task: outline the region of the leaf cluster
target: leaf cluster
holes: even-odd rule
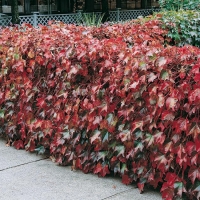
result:
[[[200,12],[198,11],[194,11],[186,10],[188,11],[182,10],[178,10],[180,11],[165,11],[158,14],[163,23],[163,28],[168,30],[169,31],[167,36],[171,38],[172,38],[172,42],[170,44],[172,45],[183,46],[187,44],[200,47]]]
[[[200,10],[200,4],[199,0],[159,0],[159,4],[161,8],[161,9],[171,11],[177,11],[181,9],[188,10]]]

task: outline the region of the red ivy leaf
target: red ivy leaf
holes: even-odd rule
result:
[[[76,161],[75,167],[77,168],[75,169],[82,169],[81,160],[79,157]]]
[[[45,58],[44,60],[41,56],[37,56],[35,60],[36,60],[36,63],[37,61],[40,65],[44,65],[45,63]]]
[[[186,75],[186,73],[184,72],[180,72],[179,77],[182,79],[184,79]]]
[[[200,153],[200,139],[197,138],[195,141],[196,149],[197,152]]]
[[[178,178],[176,174],[175,173],[171,173],[169,171],[166,175],[165,181],[166,180],[168,185],[171,186],[173,186],[175,181],[179,179]]]
[[[95,167],[93,173],[96,174],[100,173],[102,169],[102,167],[101,163],[98,163]]]
[[[30,141],[29,139],[29,141],[25,148],[26,148],[26,152],[27,151],[33,152],[35,149],[35,141],[31,139]]]
[[[20,61],[17,62],[17,63],[12,66],[12,67],[16,69],[17,72],[23,72],[24,68],[24,62]]]
[[[30,60],[29,61],[29,67],[34,67],[35,65],[35,61],[36,60],[32,59]]]
[[[166,155],[160,155],[162,156],[157,156],[155,159],[155,161],[158,161],[158,165],[162,164],[166,165],[168,161],[165,156]]]
[[[191,159],[191,164],[193,165],[197,165],[198,161],[198,154],[194,155]]]
[[[154,139],[157,144],[161,144],[161,146],[164,142],[166,137],[166,135],[162,133],[164,132],[160,132],[158,130],[154,136]]]
[[[140,130],[143,130],[143,124],[144,122],[140,120],[136,120],[132,123],[132,127],[131,131],[133,132],[135,129],[140,128]]]
[[[194,138],[197,139],[200,132],[200,128],[197,124],[192,127],[187,135],[193,135]]]
[[[110,172],[108,166],[109,165],[105,165],[100,172],[100,176],[102,176],[103,177],[107,175],[105,174],[110,174]]]
[[[200,180],[200,168],[195,166],[192,166],[189,171],[188,174],[188,176],[193,184],[194,184],[194,183],[196,179]]]
[[[183,131],[187,131],[189,122],[187,119],[182,118],[178,120],[173,122],[173,125],[172,125],[175,131],[175,133],[178,133],[179,134]]]
[[[162,108],[165,102],[165,99],[163,94],[162,93],[158,93],[158,97],[157,102],[158,107]]]
[[[157,59],[158,67],[162,67],[163,66],[167,63],[167,59],[165,57],[161,57]]]
[[[195,64],[192,68],[191,72],[192,70],[192,73],[198,74],[200,71],[200,64]]]
[[[142,193],[144,189],[144,183],[137,183],[137,185],[140,191],[140,193]]]
[[[200,88],[198,88],[194,90],[189,93],[188,98],[190,103],[196,102],[196,101],[200,100]]]
[[[186,151],[189,156],[191,156],[192,152],[196,151],[195,150],[195,146],[194,142],[188,141],[185,146],[186,146]]]
[[[91,145],[95,140],[100,139],[100,134],[102,133],[98,130],[95,130],[93,135],[90,139]]]
[[[41,108],[47,107],[46,106],[45,98],[38,98],[37,101],[37,106]]]
[[[177,98],[169,97],[168,97],[166,101],[166,107],[169,111],[169,109],[175,110],[175,107],[178,100]]]
[[[157,188],[159,182],[163,183],[161,182],[163,182],[162,176],[163,176],[161,172],[157,172],[155,175],[152,173],[149,175],[148,180],[148,181],[150,184],[151,185],[155,188]]]
[[[165,110],[165,112],[164,110],[161,116],[161,118],[162,120],[173,121],[175,117],[173,113],[169,111]]]
[[[198,74],[195,74],[194,78],[195,82],[200,82],[200,73],[196,73]]]
[[[126,185],[129,185],[132,181],[130,177],[128,175],[124,174],[122,176],[122,183]]]
[[[170,188],[165,189],[162,193],[162,198],[165,200],[173,200],[174,194],[174,189]]]
[[[123,132],[119,133],[118,137],[120,138],[122,142],[129,141],[131,138],[131,132],[128,130],[124,130]]]
[[[158,76],[153,73],[150,73],[148,76],[148,82],[153,82],[157,77]]]
[[[13,144],[14,147],[19,150],[20,149],[24,149],[24,144],[22,140],[17,140],[19,141],[15,141]]]

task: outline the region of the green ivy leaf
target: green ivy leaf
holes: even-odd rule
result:
[[[63,138],[69,140],[71,136],[70,135],[69,131],[64,131],[63,133],[62,131]]]
[[[154,140],[154,139],[153,135],[152,135],[148,133],[146,133],[146,137],[145,141],[147,142],[147,147],[148,147],[153,144]]]
[[[115,149],[115,148],[117,144],[116,140],[115,142],[114,140],[113,142],[109,144],[109,148]]]
[[[100,139],[101,132],[99,130],[95,130],[92,137],[90,137],[90,139],[91,145],[96,139]]]
[[[0,111],[0,118],[4,118],[4,114],[5,112],[2,108]]]
[[[120,171],[122,175],[126,172],[124,171],[128,171],[127,164],[125,163],[123,163]]]
[[[9,68],[6,68],[2,69],[2,75],[7,75],[8,69]]]
[[[124,79],[124,85],[130,84],[130,79]]]
[[[120,126],[119,124],[118,130],[121,131],[124,129],[125,125],[126,124],[121,124]]]
[[[35,150],[37,154],[41,155],[45,153],[45,149],[44,146],[41,146],[35,149]]]
[[[123,145],[119,145],[115,147],[115,151],[117,152],[117,156],[122,155],[124,155],[125,149],[125,147]]]
[[[193,190],[200,193],[200,185],[198,186]],[[199,182],[199,184],[200,184],[200,183]]]
[[[160,77],[161,77],[162,80],[166,80],[169,79],[169,74],[166,70],[162,70],[161,73]]]
[[[109,132],[105,132],[107,133],[104,133],[102,141],[104,143],[106,141],[108,141],[109,137]]]
[[[105,158],[108,153],[107,151],[100,151],[102,152],[98,152],[97,160],[98,162],[101,158],[104,162],[105,160]]]
[[[135,132],[136,139],[142,138],[140,139],[142,139],[144,135],[144,131],[143,133],[139,128],[139,130]]]
[[[120,172],[120,162],[118,162],[114,167],[114,173]]]
[[[44,133],[41,131],[38,132],[38,137],[39,139],[44,138]]]
[[[186,192],[186,190],[183,183],[181,182],[175,182],[174,184],[174,188],[177,189],[177,194],[180,196],[182,196],[182,193],[185,192]]]
[[[141,175],[143,173],[144,169],[144,167],[142,166],[140,167],[138,167],[137,172],[138,175]]]
[[[142,151],[144,147],[143,143],[140,141],[134,141],[135,151],[139,150]]]
[[[107,120],[110,125],[113,120],[113,116],[114,117],[112,113],[110,113],[109,115],[108,113]]]
[[[20,57],[19,54],[14,54],[14,58],[15,60],[19,60]]]

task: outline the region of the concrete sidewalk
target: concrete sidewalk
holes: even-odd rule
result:
[[[118,177],[108,177],[100,178],[96,175],[90,174],[85,174],[80,171],[73,172],[70,167],[62,167],[57,165],[47,158],[31,153],[29,153],[23,150],[17,150],[12,147],[5,147],[5,141],[0,137],[0,200],[26,200],[24,199],[33,200],[162,200],[161,196],[159,192],[151,190],[145,190],[144,194],[139,194],[139,190],[132,185],[127,186],[121,183],[121,179]]]

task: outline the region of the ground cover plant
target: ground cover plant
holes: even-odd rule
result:
[[[161,8],[161,9],[165,10],[172,11],[172,10],[177,11],[181,9],[188,10],[200,10],[200,4],[199,0],[159,0],[159,4]]]
[[[48,151],[52,160],[62,165],[69,165],[86,173],[91,172],[103,176],[112,172],[122,177],[122,182],[127,185],[136,182],[139,189],[143,191],[145,185],[151,185],[155,188],[161,187],[162,198],[167,200],[178,199],[200,199],[200,193],[200,90],[200,48],[187,45],[182,47],[170,46],[171,39],[167,36],[168,32],[162,28],[162,21],[157,19],[151,20],[142,19],[123,24],[103,25],[99,28],[70,25],[59,23],[51,23],[47,26],[41,26],[37,29],[25,24],[20,27],[9,27],[1,30],[0,39],[0,133],[6,136],[9,143],[19,149],[24,148],[29,152],[35,151],[40,154]]]
[[[200,11],[188,10],[181,10],[177,11],[163,11],[158,14],[163,22],[163,28],[168,30],[168,37],[172,38],[171,45],[183,46],[187,44],[189,44],[195,46],[200,47]]]

